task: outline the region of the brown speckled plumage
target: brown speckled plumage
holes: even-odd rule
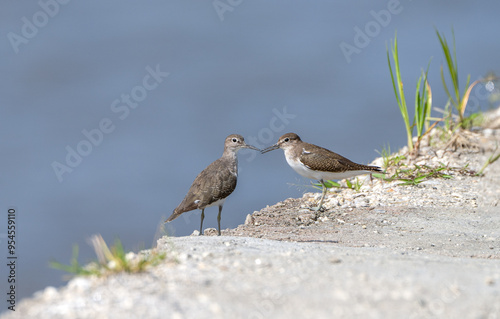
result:
[[[226,198],[234,191],[237,183],[237,164],[236,160],[230,159],[225,157],[221,157],[212,163],[206,168],[196,177],[183,201],[174,209],[174,213],[165,221],[168,222],[172,221],[183,213],[196,209],[203,209],[213,203]]]
[[[318,209],[322,209],[321,208],[326,192],[325,180],[350,178],[357,175],[374,172],[381,172],[380,167],[358,164],[336,153],[322,147],[304,142],[300,138],[296,133],[287,133],[280,137],[277,143],[263,150],[263,153],[280,148],[284,150],[286,160],[291,167],[299,174],[308,178],[317,179],[323,186],[323,193],[319,203]]]
[[[364,165],[355,163],[348,159],[336,153],[324,148],[308,143],[301,143],[303,150],[298,150],[298,157],[300,161],[310,169],[319,171],[338,172],[342,172],[359,170],[376,171],[380,171],[379,167]]]
[[[224,201],[235,189],[237,182],[238,167],[237,154],[238,150],[242,148],[259,149],[253,146],[246,144],[243,137],[236,134],[232,134],[227,137],[225,141],[224,151],[222,157],[218,159],[205,168],[195,179],[184,199],[174,210],[172,214],[165,222],[173,221],[183,213],[196,209],[202,209],[201,215],[200,234],[202,233],[202,228],[204,216],[204,209],[211,206],[219,205],[218,224],[218,233],[220,236],[220,219],[222,208]]]

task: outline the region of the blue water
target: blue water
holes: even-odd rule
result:
[[[409,103],[413,101],[413,89],[420,71],[432,59],[429,75],[435,106],[443,107],[446,101],[438,73],[443,59],[434,27],[446,33],[450,43],[452,25],[456,36],[460,76],[464,84],[468,73],[474,81],[490,71],[499,72],[498,57],[499,1],[486,1],[479,5],[470,1],[384,1],[328,2],[280,1],[270,2],[240,1],[229,7],[208,1],[66,1],[43,0],[39,2],[5,1],[1,10],[0,109],[2,164],[0,180],[0,230],[2,265],[6,263],[7,208],[12,206],[17,210],[16,277],[17,299],[26,297],[48,285],[63,285],[62,272],[47,267],[51,259],[69,263],[73,243],[79,245],[81,263],[95,258],[87,238],[99,232],[109,243],[118,236],[129,250],[153,245],[157,228],[182,199],[196,175],[222,153],[225,136],[237,132],[259,147],[270,146],[284,133],[296,132],[305,140],[331,149],[360,163],[370,162],[385,143],[396,149],[405,144],[406,138],[393,93],[386,62],[386,45],[398,30],[401,66]],[[245,150],[240,152],[240,173],[237,189],[225,203],[222,219],[223,228],[234,227],[244,222],[246,214],[289,197],[297,197],[310,190],[309,181],[298,176],[286,164],[282,150],[262,155]],[[199,211],[170,223],[166,229],[177,237],[187,235],[199,227]],[[490,108],[484,88],[479,87],[473,92],[474,108]],[[206,210],[205,227],[216,227],[217,207]],[[1,273],[2,290],[7,277],[7,267],[1,265]]]

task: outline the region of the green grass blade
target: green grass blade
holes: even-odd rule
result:
[[[421,83],[422,79],[422,74],[418,79],[416,87],[415,102],[415,110],[414,121],[417,131],[417,136],[421,136],[422,135],[423,125],[423,119],[425,115],[423,108],[423,97],[421,97],[420,88]]]
[[[447,96],[448,96],[448,100],[457,108],[458,108],[458,106],[455,101],[448,88],[446,82],[444,75],[443,66],[441,66],[440,70],[441,78],[443,86],[444,89]]]
[[[431,118],[432,102],[432,91],[428,81],[425,82],[426,91],[427,99],[426,97],[426,102],[425,102],[427,107],[426,112],[425,131],[429,130]]]
[[[458,70],[458,62],[456,54],[456,44],[454,30],[452,27],[453,48],[453,66],[454,74],[455,82],[454,80],[455,89],[457,97],[460,97],[459,87]]]
[[[401,101],[400,101],[394,78],[393,72],[390,60],[389,51],[388,47],[387,49],[387,59],[390,72],[392,84],[393,84],[393,88],[398,105],[398,107],[401,103]],[[392,48],[392,41],[391,43],[391,50]]]
[[[403,83],[401,77],[398,53],[397,32],[394,39],[394,43],[391,42],[391,49],[392,57],[394,61],[394,72],[390,61],[389,50],[387,48],[387,56],[388,64],[391,76],[391,80],[400,111],[404,121],[407,135],[407,141],[410,152],[413,150],[412,131],[412,125],[410,125],[409,117],[404,92]]]
[[[444,87],[446,92],[452,103],[458,111],[459,106],[460,92],[459,94],[458,82],[457,67],[456,61],[453,60],[449,46],[445,37],[443,36],[436,30],[436,33],[439,39],[443,53],[444,53],[446,62],[450,76],[453,86],[455,96],[452,96],[445,82],[443,68],[441,68],[441,75]]]
[[[352,189],[353,187],[352,182],[351,184],[350,180],[346,179],[346,184],[349,189]]]

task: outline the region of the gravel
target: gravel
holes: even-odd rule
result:
[[[207,229],[204,236],[164,237],[159,240],[157,248],[168,253],[165,262],[140,274],[116,274],[101,278],[74,278],[63,288],[49,287],[20,302],[15,312],[4,313],[1,318],[155,318],[330,318],[334,317],[373,318],[500,318],[500,160],[490,165],[481,178],[472,174],[481,168],[500,140],[500,131],[497,127],[478,131],[465,138],[470,144],[452,151],[423,144],[419,155],[412,162],[437,167],[443,163],[449,167],[446,173],[452,175],[452,179],[434,178],[414,186],[402,186],[395,182],[365,179],[360,190],[337,189],[328,193],[323,213],[311,211],[320,194],[307,193],[300,199],[289,199],[248,215],[244,224],[234,229],[223,230],[223,236],[217,238],[215,229]],[[373,162],[380,165],[381,158]]]
[[[131,275],[121,274],[99,279],[75,278],[63,289],[47,288],[32,299],[23,302],[16,313],[7,315],[2,318],[127,318],[139,316],[146,318],[289,318],[304,317],[309,318],[360,317],[366,318],[437,317],[485,318],[500,313],[500,267],[498,260],[449,257],[375,247],[342,247],[334,243],[296,243],[246,237],[192,237],[160,239],[159,247],[169,251],[169,261],[142,274]]]

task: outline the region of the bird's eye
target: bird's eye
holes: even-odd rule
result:
[[[289,138],[285,138],[284,140],[285,142],[289,142],[290,139]]]
[[[234,138],[233,137],[232,142],[236,143],[238,141],[236,140],[238,139]]]

